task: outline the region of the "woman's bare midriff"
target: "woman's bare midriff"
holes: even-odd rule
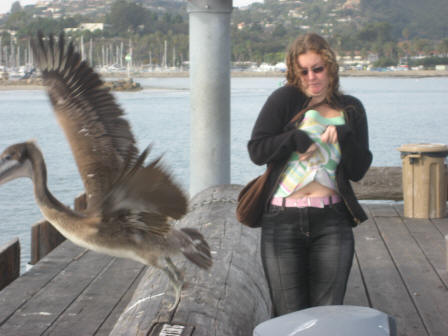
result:
[[[307,197],[324,197],[333,195],[337,195],[337,192],[334,190],[324,186],[317,182],[313,181],[304,187],[299,190],[296,191],[287,198],[297,199]]]

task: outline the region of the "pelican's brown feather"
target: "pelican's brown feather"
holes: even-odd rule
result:
[[[182,190],[174,181],[170,174],[162,167],[159,158],[144,167],[143,163],[149,152],[148,147],[140,156],[134,164],[130,165],[123,172],[115,183],[111,191],[104,199],[100,207],[104,217],[108,218],[128,209],[142,214],[141,221],[146,225],[148,230],[154,233],[158,232],[163,233],[169,229],[168,218],[178,219],[186,214],[188,202],[186,196]]]
[[[86,62],[82,61],[79,53],[75,52],[72,43],[66,45],[62,34],[57,44],[51,35],[47,42],[40,34],[38,38],[33,44],[33,50],[38,66],[41,70],[44,83],[46,87],[57,118],[68,139],[86,190],[88,205],[99,202],[109,191],[122,169],[124,160],[133,160],[137,158],[138,151],[128,122],[123,117],[123,112],[99,76]],[[129,159],[129,152],[133,153]]]
[[[155,213],[140,212],[136,212],[125,210],[120,210],[102,216],[102,220],[98,229],[100,234],[105,235],[110,235],[128,237],[134,238],[136,235],[142,237],[148,234],[154,235],[160,238],[169,233],[172,228],[166,216]]]

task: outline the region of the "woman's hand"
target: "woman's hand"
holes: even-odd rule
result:
[[[310,158],[318,148],[318,146],[314,143],[312,143],[308,148],[306,152],[302,153],[299,153],[299,159],[300,161],[304,161]]]
[[[338,139],[336,127],[333,125],[331,125],[327,127],[324,133],[323,132],[320,138],[322,142],[327,143],[331,143],[333,144],[338,142]]]

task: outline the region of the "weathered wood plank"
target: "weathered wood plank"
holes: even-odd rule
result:
[[[58,274],[37,293],[21,306],[0,328],[0,334],[5,336],[10,335],[40,335],[46,331],[54,322],[89,285],[98,275],[102,273],[104,268],[111,262],[112,258],[92,252],[87,251],[73,261]]]
[[[41,259],[45,256],[61,243],[65,241],[65,237],[60,234],[48,221],[44,220],[32,225],[31,231],[31,259],[30,264],[34,265]]]
[[[95,336],[109,336],[119,318],[126,308],[131,301],[132,298],[137,287],[141,281],[145,272],[145,268],[142,269],[138,276],[132,283],[130,287],[117,303],[112,311],[106,319],[101,325],[99,329],[96,331]]]
[[[360,271],[359,266],[357,259],[357,255],[355,253],[353,264],[349,278],[347,286],[346,295],[345,294],[344,304],[349,305],[371,307],[371,305],[368,298]]]
[[[402,281],[401,276],[398,272],[385,244],[375,224],[375,219],[371,213],[368,220],[355,228],[356,243],[355,247],[361,272],[365,281],[366,288],[372,307],[388,314],[395,318],[399,335],[406,336],[419,336],[428,335],[411,297]],[[397,220],[397,217],[382,217],[386,220]]]
[[[111,263],[105,267],[103,271],[97,276],[63,313],[43,335],[66,335],[72,330],[76,330],[76,334],[81,335],[93,335],[101,328],[103,324],[139,276],[144,267],[142,264],[132,261],[123,259],[113,259]]]
[[[151,268],[144,276],[130,304],[117,323],[111,335],[145,335],[154,327],[156,322],[180,323],[194,328],[194,335],[221,336],[251,335],[254,327],[271,316],[271,307],[269,294],[259,255],[259,230],[246,228],[237,222],[234,213],[237,193],[241,186],[230,186],[213,187],[202,192],[192,200],[192,209],[179,225],[199,228],[210,244],[214,259],[214,264],[210,272],[199,271],[195,266],[183,261],[178,262],[185,270],[188,287],[184,290],[179,306],[171,313],[167,312],[167,305],[173,301],[166,294],[166,277]]]
[[[393,258],[394,262],[402,277],[427,330],[430,335],[445,335],[448,328],[448,321],[445,316],[448,311],[448,292],[440,278],[428,262],[424,254],[408,231],[401,218],[392,217],[388,218],[384,217],[377,217],[375,220]]]
[[[431,220],[427,219],[417,219],[403,218],[404,223],[426,258],[433,268],[434,270],[444,283],[446,289],[448,289],[448,278],[446,254],[445,252],[446,248],[446,243],[444,237]]]
[[[434,218],[430,219],[432,223],[434,223],[436,226],[444,236],[448,235],[448,220],[446,220],[448,217],[448,209],[447,212],[444,217],[445,218]]]
[[[16,238],[11,241],[0,247],[0,291],[14,280],[19,277],[20,273],[20,245],[19,240],[20,239]]]
[[[394,207],[390,206],[390,204],[369,204],[368,208],[373,217],[399,217],[398,213]]]
[[[11,316],[51,281],[56,275],[67,267],[84,249],[76,246],[69,242],[66,242],[57,248],[49,255],[44,258],[36,265],[13,282],[7,287],[0,292],[0,326],[4,324],[7,319]]]

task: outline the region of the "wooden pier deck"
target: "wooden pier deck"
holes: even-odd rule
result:
[[[346,296],[346,304],[372,307],[389,314],[395,318],[399,336],[448,335],[448,279],[445,238],[448,233],[448,218],[427,220],[407,219],[402,216],[402,205],[365,203],[370,219],[355,229],[356,243],[356,254]],[[0,292],[0,335],[108,335],[123,311],[130,302],[135,288],[145,270],[141,265],[130,261],[112,258],[81,249],[68,242],[64,242],[29,271]]]

